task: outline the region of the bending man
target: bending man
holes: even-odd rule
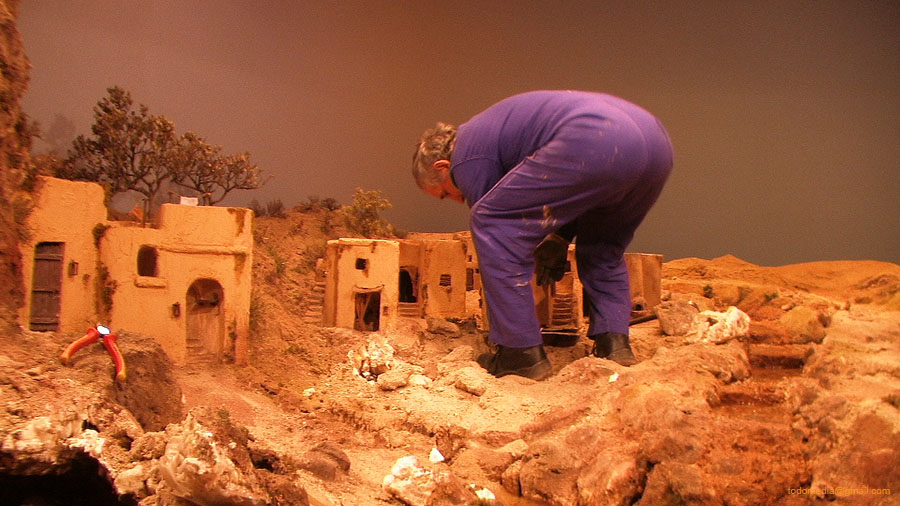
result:
[[[477,361],[496,377],[515,374],[540,380],[550,375],[551,367],[544,350],[530,283],[537,267],[540,279],[562,277],[557,267],[569,243],[575,236],[578,274],[588,299],[589,326],[588,335],[594,342],[592,354],[628,365],[636,362],[627,337],[632,298],[623,254],[635,231],[660,194],[673,165],[672,145],[661,123],[644,109],[612,95],[575,91],[535,91],[509,97],[483,111],[458,128],[441,123],[424,133],[414,156],[413,175],[419,187],[432,196],[468,203],[471,208],[470,226],[479,261],[490,324],[490,340],[497,345],[497,352],[480,356]]]

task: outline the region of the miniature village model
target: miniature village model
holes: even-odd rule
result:
[[[31,240],[23,244],[25,283],[31,291],[20,317],[24,327],[36,331],[81,332],[100,322],[112,328],[153,335],[177,364],[201,357],[245,361],[249,331],[252,248],[252,212],[243,208],[163,204],[156,220],[147,227],[131,221],[108,221],[102,188],[96,184],[44,177],[38,203],[29,220]],[[325,287],[321,324],[365,331],[390,331],[401,318],[465,318],[478,316],[484,329],[489,327],[484,306],[466,294],[481,289],[476,254],[469,234],[417,234],[398,240],[344,238],[328,241],[324,265]],[[583,299],[572,246],[569,253],[570,267],[563,279],[549,286],[534,286],[537,314],[545,331],[575,333],[583,326]],[[661,256],[629,253],[626,257],[632,280],[632,293],[637,310],[659,304]]]

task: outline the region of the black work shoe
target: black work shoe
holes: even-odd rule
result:
[[[477,362],[495,377],[501,377],[512,374],[529,378],[540,381],[550,376],[552,371],[550,362],[542,345],[525,348],[514,348],[498,345],[496,353],[488,353],[482,354],[477,358]]]
[[[594,341],[593,347],[591,352],[593,356],[600,358],[606,358],[625,366],[630,366],[636,364],[637,360],[630,346],[629,339],[627,335],[619,333],[608,332],[588,337]]]

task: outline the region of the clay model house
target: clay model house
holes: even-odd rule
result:
[[[28,296],[20,317],[23,327],[33,330],[80,334],[100,322],[116,332],[127,331],[153,336],[176,363],[202,359],[232,357],[240,363],[246,360],[249,327],[252,257],[252,211],[242,208],[236,208],[163,204],[152,225],[144,226],[134,222],[108,221],[102,188],[96,184],[41,177],[35,208],[27,220],[32,236],[22,246],[23,274]]]
[[[465,313],[466,289],[465,244],[457,240],[433,239],[377,240],[372,239],[342,238],[328,242],[325,261],[326,279],[323,325],[372,331],[389,329],[396,325],[398,317],[463,317]]]
[[[480,276],[478,266],[478,260],[475,251],[475,247],[471,237],[471,232],[467,231],[461,231],[450,233],[438,233],[410,232],[406,237],[406,241],[458,241],[462,243],[465,260],[466,272],[466,290],[470,291],[475,290],[480,290]]]

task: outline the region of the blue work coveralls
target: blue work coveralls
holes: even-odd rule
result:
[[[565,226],[576,231],[576,265],[588,299],[589,337],[606,331],[627,334],[631,308],[630,287],[623,254],[635,231],[660,194],[674,163],[670,138],[657,118],[638,106],[611,95],[577,91],[534,91],[506,98],[460,125],[451,158],[451,177],[471,208],[470,225],[479,260],[490,325],[490,341],[501,345],[518,348],[540,345],[542,341],[530,283],[535,271],[534,248],[549,234]]]

